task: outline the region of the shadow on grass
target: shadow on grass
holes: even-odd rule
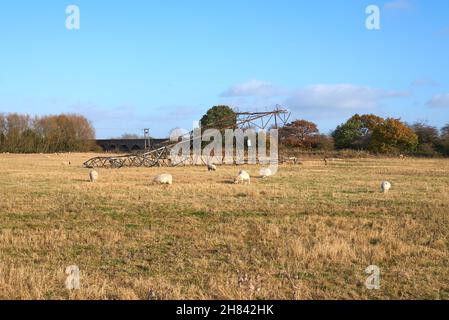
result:
[[[373,194],[378,192],[371,190],[357,190],[353,191],[345,190],[341,190],[340,193],[345,194]]]

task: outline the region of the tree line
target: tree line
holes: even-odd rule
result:
[[[94,141],[95,137],[95,131],[92,125],[84,116],[76,114],[66,114],[42,116],[32,116],[14,113],[4,114],[0,112],[0,152],[23,153],[42,153],[65,152],[82,152],[94,150],[96,146]]]
[[[322,134],[315,123],[302,119],[295,120],[279,128],[280,145],[289,149],[306,150],[323,150],[327,151],[348,149],[383,154],[411,154],[425,156],[449,155],[449,124],[440,129],[422,122],[418,122],[410,125],[396,118],[384,118],[371,114],[356,114],[340,125],[329,134]],[[220,129],[236,127],[236,113],[228,106],[222,105],[213,107],[201,118],[201,126],[207,128],[211,126]]]
[[[449,155],[449,124],[440,129],[423,122],[418,122],[410,125],[398,119],[392,118],[384,118],[371,114],[362,115],[356,114],[340,125],[328,135],[320,134],[316,125],[312,122],[304,120],[296,120],[279,129],[281,144],[292,148],[307,149],[337,150],[348,149],[363,151],[367,151],[380,154],[411,154],[423,156],[428,156]]]
[[[315,123],[301,119],[296,120],[289,123],[279,129],[280,144],[287,148],[301,150],[336,150],[349,149],[382,154],[411,154],[425,156],[449,155],[449,124],[440,129],[423,122],[418,122],[410,125],[398,119],[392,118],[384,118],[371,114],[360,115],[356,114],[328,134],[322,134]],[[23,153],[82,152],[96,150],[95,137],[95,131],[91,123],[84,116],[76,114],[64,114],[32,117],[28,115],[13,113],[6,114],[0,113],[0,152]],[[228,128],[236,125],[236,114],[229,106],[214,106],[205,114],[201,120],[202,127]]]

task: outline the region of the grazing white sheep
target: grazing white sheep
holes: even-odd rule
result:
[[[272,175],[272,172],[270,168],[261,168],[260,170],[260,174],[262,178],[264,178],[268,177]]]
[[[154,183],[161,184],[167,184],[171,185],[172,183],[172,175],[170,174],[163,174],[156,176],[153,181]]]
[[[63,167],[64,166],[68,166],[71,165],[71,162],[69,161],[64,161],[66,162],[62,162]]]
[[[216,171],[217,169],[217,167],[213,164],[209,164],[207,165],[208,171]]]
[[[238,175],[234,180],[234,184],[245,183],[245,182],[249,184],[250,184],[250,175],[246,172],[247,171],[241,170]]]
[[[383,181],[381,184],[381,190],[383,193],[387,193],[391,187],[391,183],[387,181]]]
[[[89,177],[91,182],[95,182],[98,178],[98,173],[96,171],[92,170],[89,173]]]

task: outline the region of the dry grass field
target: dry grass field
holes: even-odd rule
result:
[[[379,299],[449,299],[449,160],[385,159],[347,160],[334,162],[327,166],[321,161],[307,161],[302,165],[282,165],[277,175],[263,180],[257,178],[260,166],[242,166],[254,176],[251,185],[235,185],[230,182],[240,168],[225,165],[216,172],[209,172],[203,167],[98,169],[100,177],[97,183],[88,182],[88,171],[81,163],[93,155],[85,154],[56,155],[0,155],[0,298],[7,299]],[[81,290],[69,291],[65,288],[65,267],[77,264],[81,271]],[[369,291],[365,286],[365,268],[373,263],[381,268],[381,289]],[[172,186],[151,185],[152,177],[163,172],[171,173],[175,179]],[[388,194],[380,193],[379,187],[382,180],[392,181],[392,188]],[[72,166],[62,166],[62,161],[72,161]]]

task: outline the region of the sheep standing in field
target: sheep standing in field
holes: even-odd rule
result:
[[[172,183],[172,175],[170,174],[163,174],[156,176],[153,180],[154,183],[161,184],[166,184],[171,185]]]
[[[245,183],[245,182],[249,184],[250,184],[250,175],[246,172],[247,171],[241,170],[238,175],[234,180],[234,184]]]
[[[381,184],[381,190],[383,193],[387,193],[391,187],[391,183],[387,181],[383,181]]]
[[[263,179],[272,175],[272,172],[270,168],[261,168],[260,171],[260,175],[262,178]]]
[[[208,171],[216,171],[217,169],[217,167],[213,164],[209,164],[207,165]]]
[[[68,166],[71,165],[71,162],[69,161],[64,161],[66,162],[62,162],[63,167],[64,166]]]
[[[89,177],[91,182],[96,182],[96,181],[98,178],[98,173],[96,171],[92,170],[89,173]]]

